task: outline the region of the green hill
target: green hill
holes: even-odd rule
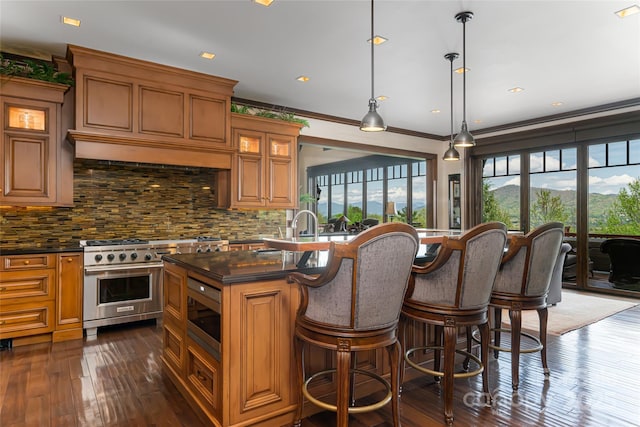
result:
[[[496,199],[500,207],[507,211],[514,224],[519,224],[520,196],[520,187],[516,185],[507,185],[491,191],[495,194]],[[606,212],[617,198],[617,194],[608,194],[590,193],[588,202],[589,216],[589,220],[590,224],[595,224],[602,220]],[[575,224],[576,190],[550,190],[552,197],[560,197],[563,203],[571,213],[571,221]],[[531,193],[535,201],[535,194],[542,189],[533,187]]]

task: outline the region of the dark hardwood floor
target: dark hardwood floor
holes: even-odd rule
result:
[[[162,373],[160,359],[161,330],[155,324],[141,323],[101,330],[96,340],[24,346],[0,352],[0,427],[31,426],[181,426],[198,427],[204,425]],[[517,396],[512,396],[509,355],[503,355],[489,364],[491,387],[495,398],[493,407],[482,407],[481,384],[478,377],[457,380],[454,395],[455,426],[640,426],[640,305],[563,336],[549,336],[548,351],[551,379],[544,381],[539,354],[523,355],[521,361],[521,388]],[[443,425],[441,390],[429,377],[421,377],[405,383],[401,401],[401,419],[403,427],[425,427]],[[390,427],[390,406],[375,412],[350,416],[350,427]],[[333,413],[323,412],[304,420],[303,427],[335,426]]]

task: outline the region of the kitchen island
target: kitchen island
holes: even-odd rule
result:
[[[163,367],[165,372],[195,410],[216,426],[286,426],[292,423],[297,403],[293,335],[296,312],[299,304],[298,287],[286,281],[287,274],[296,270],[310,275],[321,272],[327,261],[327,251],[314,251],[303,268],[296,265],[303,253],[277,250],[248,251],[164,255]],[[383,376],[390,375],[386,351],[376,350],[357,354],[357,368],[369,370]],[[316,372],[335,367],[334,353],[310,346],[305,352],[306,372]],[[317,378],[310,386],[312,393],[326,401],[333,400],[335,387],[333,376],[328,374]],[[427,328],[410,323],[407,330],[411,346],[433,343]],[[365,396],[382,389],[378,382],[363,376],[356,379],[356,397]],[[314,406],[305,404],[304,417],[321,410]],[[431,359],[433,353],[419,354],[418,364]],[[410,368],[404,376],[407,381],[415,375]],[[461,337],[460,346],[466,343]]]

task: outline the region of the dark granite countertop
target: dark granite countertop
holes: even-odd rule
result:
[[[34,242],[9,243],[0,245],[0,255],[18,255],[31,254],[54,253],[77,252],[82,252],[83,250],[78,241],[61,242],[57,241],[55,242],[46,242],[42,243]]]
[[[188,269],[225,284],[284,278],[290,272],[298,271],[308,274],[316,274],[321,272],[326,265],[328,253],[326,251],[314,252],[304,268],[299,268],[296,264],[303,254],[284,251],[258,250],[256,251],[239,251],[164,255],[163,260]]]

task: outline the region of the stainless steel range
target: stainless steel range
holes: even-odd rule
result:
[[[84,249],[84,287],[83,310],[83,327],[86,331],[87,336],[96,336],[98,327],[140,320],[161,318],[162,312],[162,294],[163,266],[161,258],[164,254],[228,251],[229,241],[217,238],[199,237],[194,239],[180,240],[165,240],[151,241],[136,239],[96,240],[84,240],[80,242]]]

